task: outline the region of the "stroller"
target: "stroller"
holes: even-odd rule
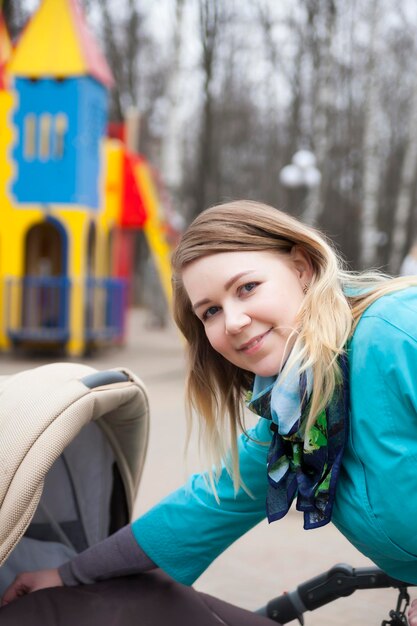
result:
[[[147,448],[149,427],[149,411],[146,393],[142,383],[131,371],[119,369],[99,371],[83,364],[60,363],[42,366],[0,379],[0,595],[20,571],[57,567],[79,552],[105,538],[129,522],[141,476]]]

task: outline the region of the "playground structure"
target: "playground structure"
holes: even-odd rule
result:
[[[43,0],[16,44],[12,44],[0,15],[0,351],[6,351],[18,347],[40,350],[57,348],[72,356],[82,355],[91,348],[123,341],[129,282],[133,271],[132,230],[143,229],[168,302],[170,298],[169,262],[170,250],[165,235],[163,207],[153,171],[145,157],[129,151],[124,140],[107,137],[107,100],[113,79],[109,68],[86,24],[76,0]]]

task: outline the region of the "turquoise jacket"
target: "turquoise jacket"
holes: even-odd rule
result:
[[[349,436],[337,489],[332,521],[356,547],[390,575],[411,583],[417,583],[417,288],[399,291],[379,299],[366,310],[359,323],[349,346],[351,409]],[[208,488],[203,475],[193,475],[185,486],[174,492],[132,524],[135,538],[148,555],[172,577],[186,584],[191,584],[221,552],[239,537],[264,518],[267,483],[266,469],[268,445],[271,439],[270,422],[261,417],[248,436],[242,435],[239,440],[239,456],[242,478],[251,494],[241,488],[235,496],[232,481],[224,470],[218,484],[219,503]]]

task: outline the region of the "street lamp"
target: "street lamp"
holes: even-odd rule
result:
[[[302,149],[296,152],[292,158],[292,162],[281,169],[279,177],[280,177],[280,181],[284,186],[292,188],[302,187],[313,188],[319,186],[321,179],[321,174],[316,165],[316,157],[311,151]]]
[[[311,151],[304,149],[298,151],[293,155],[291,163],[283,167],[280,172],[279,178],[282,185],[290,189],[302,189],[306,192],[304,213],[303,218],[309,223],[313,223],[315,209],[313,205],[312,190],[316,188],[320,185],[322,176],[320,171],[316,166],[316,157]]]

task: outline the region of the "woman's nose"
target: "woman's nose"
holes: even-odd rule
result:
[[[244,327],[250,324],[251,320],[250,316],[244,311],[238,308],[233,307],[225,311],[225,330],[226,334],[236,334],[240,332]]]

